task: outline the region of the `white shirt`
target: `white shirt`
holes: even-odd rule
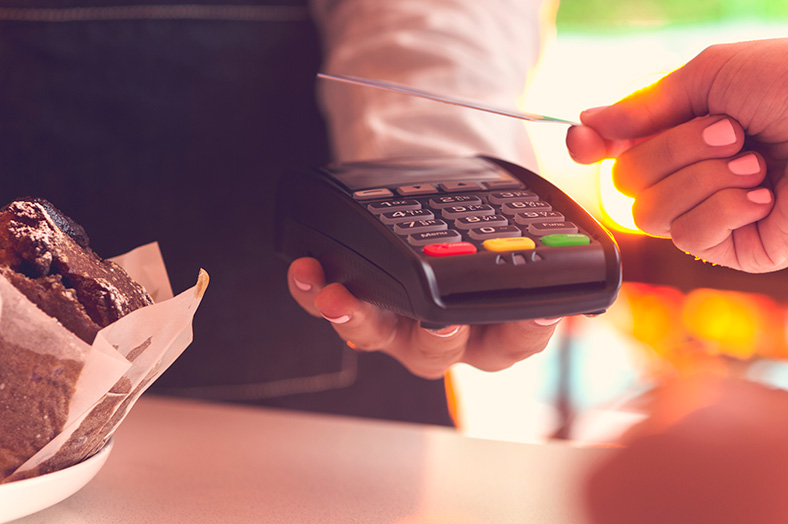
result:
[[[322,33],[325,50],[324,72],[358,76],[390,81],[420,89],[503,107],[515,108],[524,91],[528,73],[537,61],[542,33],[542,0],[312,0],[311,7]],[[320,80],[317,91],[329,125],[336,159],[343,161],[426,154],[488,154],[535,169],[536,161],[523,123],[513,119],[376,89]]]

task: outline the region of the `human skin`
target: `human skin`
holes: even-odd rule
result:
[[[345,287],[337,283],[327,283],[321,266],[314,258],[301,258],[291,264],[288,277],[291,294],[309,314],[329,320],[340,337],[347,341],[355,349],[362,351],[381,351],[394,357],[416,375],[426,378],[441,378],[452,364],[462,362],[486,371],[500,370],[541,351],[548,343],[560,319],[542,319],[481,326],[451,326],[437,332],[423,329],[418,322],[381,309],[355,298]]]
[[[788,38],[713,46],[648,88],[641,90],[610,106],[591,109],[581,113],[582,125],[569,128],[566,143],[573,158],[580,163],[592,163],[605,158],[615,158],[614,182],[621,191],[635,199],[633,211],[636,224],[648,234],[671,238],[676,247],[707,261],[752,273],[770,272],[788,267],[788,183],[785,176],[788,163],[788,63],[784,58],[788,52]]]

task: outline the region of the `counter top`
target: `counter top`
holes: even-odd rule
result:
[[[92,482],[72,497],[48,509],[15,522],[19,524],[119,524],[149,522],[173,524],[227,523],[370,523],[469,524],[496,523],[580,524],[584,522],[576,490],[583,471],[609,451],[602,449],[578,448],[564,443],[520,444],[469,438],[445,428],[181,400],[144,395],[115,434],[115,445],[107,463]]]

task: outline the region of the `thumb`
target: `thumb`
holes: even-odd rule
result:
[[[644,138],[692,119],[708,113],[707,97],[711,80],[708,76],[708,68],[700,68],[696,62],[692,61],[681,68],[663,77],[656,82],[627,96],[613,105],[585,110],[580,116],[581,122],[594,129],[606,140],[624,140]]]

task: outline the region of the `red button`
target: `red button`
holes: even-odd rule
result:
[[[436,257],[473,254],[477,252],[477,248],[472,244],[468,242],[454,242],[450,243],[438,243],[425,246],[423,250],[425,255]]]

